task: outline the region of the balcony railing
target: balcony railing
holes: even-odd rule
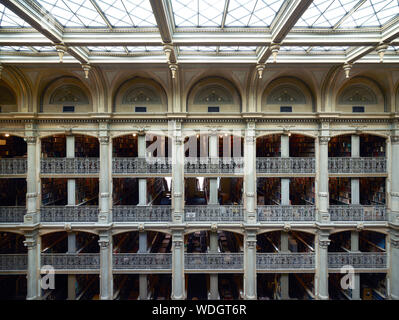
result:
[[[100,267],[100,255],[96,253],[85,253],[83,254],[41,254],[41,265],[43,266],[47,265],[52,266],[56,270],[98,270]]]
[[[208,174],[227,174],[231,173],[242,174],[244,166],[244,157],[226,158],[228,157],[223,158],[201,157],[202,158],[186,157],[184,164],[184,169],[185,173],[192,173],[199,174],[203,173]]]
[[[277,157],[256,157],[256,173],[269,173],[284,174],[297,173],[315,173],[315,158],[311,157],[300,158],[298,157],[285,158]]]
[[[386,173],[386,157],[363,157],[359,158],[351,157],[330,157],[328,160],[329,173]]]
[[[1,159],[0,160],[0,175],[7,175],[22,174],[26,174],[27,170],[27,159],[25,158],[3,158]]]
[[[365,205],[346,205],[341,206],[337,205],[332,205],[329,207],[330,219],[332,221],[387,221],[386,210],[386,206],[381,205],[377,206]]]
[[[147,158],[131,157],[117,157],[113,158],[112,167],[112,172],[115,174],[128,174],[132,173],[139,174],[139,173],[146,174],[166,174],[172,172],[172,159],[164,157]]]
[[[41,160],[41,174],[97,174],[100,169],[100,162],[99,158],[45,158]]]
[[[0,271],[26,271],[27,269],[27,254],[0,254]]]
[[[244,220],[243,209],[243,205],[201,205],[197,206],[189,205],[184,208],[186,222],[202,222],[206,221],[219,222],[241,222]]]
[[[113,222],[167,222],[172,220],[171,210],[171,206],[167,205],[159,205],[155,206],[114,206],[112,210],[113,212]]]
[[[159,270],[172,270],[172,254],[168,253],[165,254],[163,253],[118,253],[113,255],[113,269],[119,270],[123,269],[134,270],[146,269]]]
[[[185,266],[185,270],[234,270],[239,270],[243,269],[243,253],[188,253],[184,255]]]
[[[315,254],[311,252],[307,253],[257,253],[256,260],[257,270],[279,270],[304,269],[315,269]]]
[[[346,253],[328,253],[328,267],[332,269],[338,269],[344,266],[350,265],[354,268],[363,269],[383,269],[387,268],[387,256],[385,252],[368,252]]]
[[[26,208],[21,206],[1,206],[0,209],[0,223],[23,223],[24,221],[24,216],[26,212]]]
[[[90,222],[98,222],[98,214],[99,210],[98,206],[44,206],[40,208],[41,214],[41,222],[51,223],[64,222],[83,222],[81,223]]]
[[[258,205],[257,207],[258,221],[315,221],[315,214],[316,210],[315,206],[307,205],[271,205]]]

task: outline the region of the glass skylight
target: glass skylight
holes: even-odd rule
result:
[[[315,47],[309,46],[282,46],[280,49],[281,52],[290,52],[307,54],[308,53],[333,53],[331,52],[338,53],[344,53],[351,47],[347,46],[313,46]]]
[[[223,51],[229,52],[233,51],[246,52],[255,52],[257,48],[256,46],[220,46],[219,49],[220,51],[225,52]]]
[[[181,27],[220,27],[222,22],[223,13],[225,4],[225,0],[171,0],[172,4],[175,22],[176,26]]]
[[[163,47],[161,46],[138,46],[132,47],[134,46],[128,46],[127,48],[129,52],[153,52],[162,51],[163,53]]]
[[[32,51],[29,47],[25,46],[0,46],[0,51],[4,51],[15,52],[13,51],[20,52],[32,52]]]
[[[10,10],[1,4],[0,5],[0,27],[4,28],[11,27],[15,27],[19,28],[30,27],[30,25],[20,18],[14,13]]]
[[[91,52],[126,52],[124,48],[120,46],[88,46],[87,49]]]
[[[216,52],[216,46],[181,46],[180,45],[179,50],[185,52],[183,51],[191,52],[195,51],[200,52]]]

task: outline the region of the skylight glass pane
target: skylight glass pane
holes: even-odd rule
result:
[[[226,20],[225,27],[268,27],[272,22],[284,1],[282,0],[230,0]]]
[[[88,50],[92,52],[126,52],[124,48],[119,46],[120,47],[116,46],[115,47],[111,46],[87,46]]]
[[[171,0],[174,15],[175,23],[177,27],[220,27],[222,23],[222,19],[225,5],[225,0]]]
[[[138,46],[132,47],[134,46],[128,46],[127,48],[129,52],[163,52],[163,47],[161,46]]]
[[[56,51],[54,47],[48,46],[38,47],[40,46],[34,46],[33,48],[38,51],[41,52],[54,52]]]
[[[106,22],[102,19],[100,15],[89,0],[37,0],[40,5],[56,18],[59,23],[65,27],[107,27]]]
[[[25,46],[0,46],[0,51],[18,52],[32,52],[32,51],[29,47]]]
[[[215,52],[216,50],[216,46],[181,46],[179,47],[180,51],[184,52],[188,51],[186,52]]]
[[[229,52],[233,51],[246,52],[255,52],[257,47],[255,46],[220,46],[219,49],[219,51],[225,51]]]
[[[156,23],[155,19],[150,2],[147,0],[96,0],[96,2],[103,13],[113,27],[155,27]]]
[[[4,6],[5,5],[0,4],[0,27],[4,28],[11,27],[16,27],[21,28],[26,27],[30,28],[30,25],[20,18],[10,10]]]

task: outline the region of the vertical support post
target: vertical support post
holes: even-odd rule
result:
[[[351,178],[351,204],[357,205],[360,204],[360,182],[359,178]],[[351,157],[360,157],[360,136],[358,135],[352,135],[351,138]]]
[[[256,230],[246,230],[244,237],[244,299],[249,300],[255,300],[257,297],[257,285],[256,262]]]
[[[318,147],[319,153],[316,157],[317,164],[316,168],[318,168],[316,176],[316,180],[318,181],[318,190],[317,194],[318,198],[318,218],[319,222],[325,223],[330,221],[330,216],[328,211],[329,205],[329,193],[328,160],[328,153],[329,131],[329,124],[322,122],[321,125],[321,130],[320,134],[318,138],[319,148]]]
[[[36,300],[40,299],[41,294],[40,277],[40,239],[38,231],[34,230],[26,233],[25,238],[24,244],[28,249],[27,284],[27,300]]]
[[[30,135],[25,138],[27,145],[27,177],[26,179],[27,183],[26,204],[27,212],[24,217],[24,224],[35,224],[40,222],[40,211],[38,208],[38,188],[39,174],[38,169],[40,166],[40,159],[38,156],[38,149],[37,145],[41,142],[39,141],[36,136]]]
[[[170,121],[168,125],[169,127],[169,132],[171,132],[173,137],[172,142],[172,184],[173,192],[172,196],[173,214],[173,222],[179,223],[183,222],[184,210],[184,146],[182,134],[181,122],[174,121]]]
[[[389,298],[392,300],[399,300],[399,263],[398,265],[399,257],[399,231],[391,229],[389,236],[389,270]]]
[[[113,248],[112,239],[112,234],[107,230],[100,231],[99,237],[100,253],[100,300],[113,300],[113,284],[112,261],[113,263],[112,254],[112,246]]]
[[[355,272],[354,276],[354,280],[352,292],[352,300],[360,300],[360,274]],[[351,252],[359,252],[359,232],[357,231],[351,231]]]
[[[68,274],[68,293],[67,300],[76,300],[76,275],[72,274]],[[68,235],[68,254],[75,254],[76,252],[76,233],[74,232],[69,232]]]
[[[140,178],[138,179],[139,187],[139,201],[138,205],[141,206],[146,206],[147,204],[147,179],[145,178]],[[139,134],[138,137],[138,157],[141,158],[145,158],[146,156],[146,135],[144,134]],[[161,149],[160,147],[158,150]]]
[[[256,193],[255,195],[256,189],[256,142],[255,144],[256,137],[255,126],[255,122],[248,122],[247,125],[245,135],[244,158],[244,193],[245,197],[244,199],[245,211],[246,215],[245,219],[247,223],[256,223],[257,218],[256,215]]]
[[[173,230],[172,233],[172,297],[170,297],[174,300],[184,300],[186,297],[185,288],[184,265],[184,235],[182,230]]]
[[[70,206],[75,206],[76,204],[76,180],[74,179],[68,179],[67,182],[67,200],[68,198],[67,205]],[[75,136],[71,135],[67,135],[66,138],[66,157],[69,158],[74,158],[75,156]]]
[[[211,273],[210,276],[210,298],[211,300],[215,300],[219,299],[218,284],[218,274]],[[218,253],[218,234],[216,230],[215,231],[211,230],[209,234],[210,234],[210,253]]]
[[[207,204],[214,205],[218,204],[218,193],[217,178],[211,177],[213,178],[209,178],[210,183],[209,198],[209,203]],[[216,132],[212,132],[209,136],[209,156],[213,159],[217,158],[218,156],[218,137]]]
[[[319,300],[329,300],[328,285],[328,247],[330,243],[329,236],[329,232],[326,230],[319,230],[316,234],[316,279],[315,283],[316,287],[316,298]]]
[[[281,178],[281,205],[285,206],[290,205],[290,179],[288,178]],[[280,140],[281,146],[281,157],[284,158],[288,158],[289,156],[289,138],[288,134],[284,134],[282,135],[281,136],[281,142]]]
[[[100,123],[99,127],[100,155],[100,164],[99,187],[100,198],[99,200],[100,210],[98,223],[104,224],[111,223],[112,217],[110,207],[110,203],[112,198],[110,185],[111,185],[110,180],[112,176],[111,171],[110,142],[110,138],[108,135],[108,123]]]
[[[147,275],[145,274],[140,274],[139,277],[139,299],[142,300],[147,300],[148,298],[148,288]],[[138,252],[141,253],[147,253],[147,232],[143,231],[139,231],[139,248]]]
[[[390,194],[391,198],[391,209],[389,213],[389,221],[397,226],[399,225],[399,166],[397,165],[399,162],[399,128],[395,134],[391,136],[391,166],[390,164],[391,169],[390,176],[391,186],[391,190]]]
[[[281,274],[280,278],[281,298],[281,299],[285,300],[290,299],[289,294],[289,274]],[[289,253],[289,244],[288,239],[289,241],[289,235],[287,232],[283,231],[281,233],[281,253]]]

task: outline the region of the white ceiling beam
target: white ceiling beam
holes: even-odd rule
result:
[[[347,53],[345,62],[349,63],[353,63],[357,60],[361,58],[366,55],[375,50],[375,47],[365,46],[367,47],[360,47],[356,48],[348,53]]]
[[[333,26],[333,30],[337,29],[342,23],[346,20],[355,12],[368,0],[361,0],[348,12]]]
[[[114,29],[113,28],[112,25],[104,13],[98,5],[96,1],[94,0],[90,0],[91,3],[105,23],[106,23],[110,30]]]
[[[162,40],[165,44],[172,43],[172,39],[174,31],[174,20],[172,11],[170,1],[166,0],[150,0],[150,2],[153,12]]]

